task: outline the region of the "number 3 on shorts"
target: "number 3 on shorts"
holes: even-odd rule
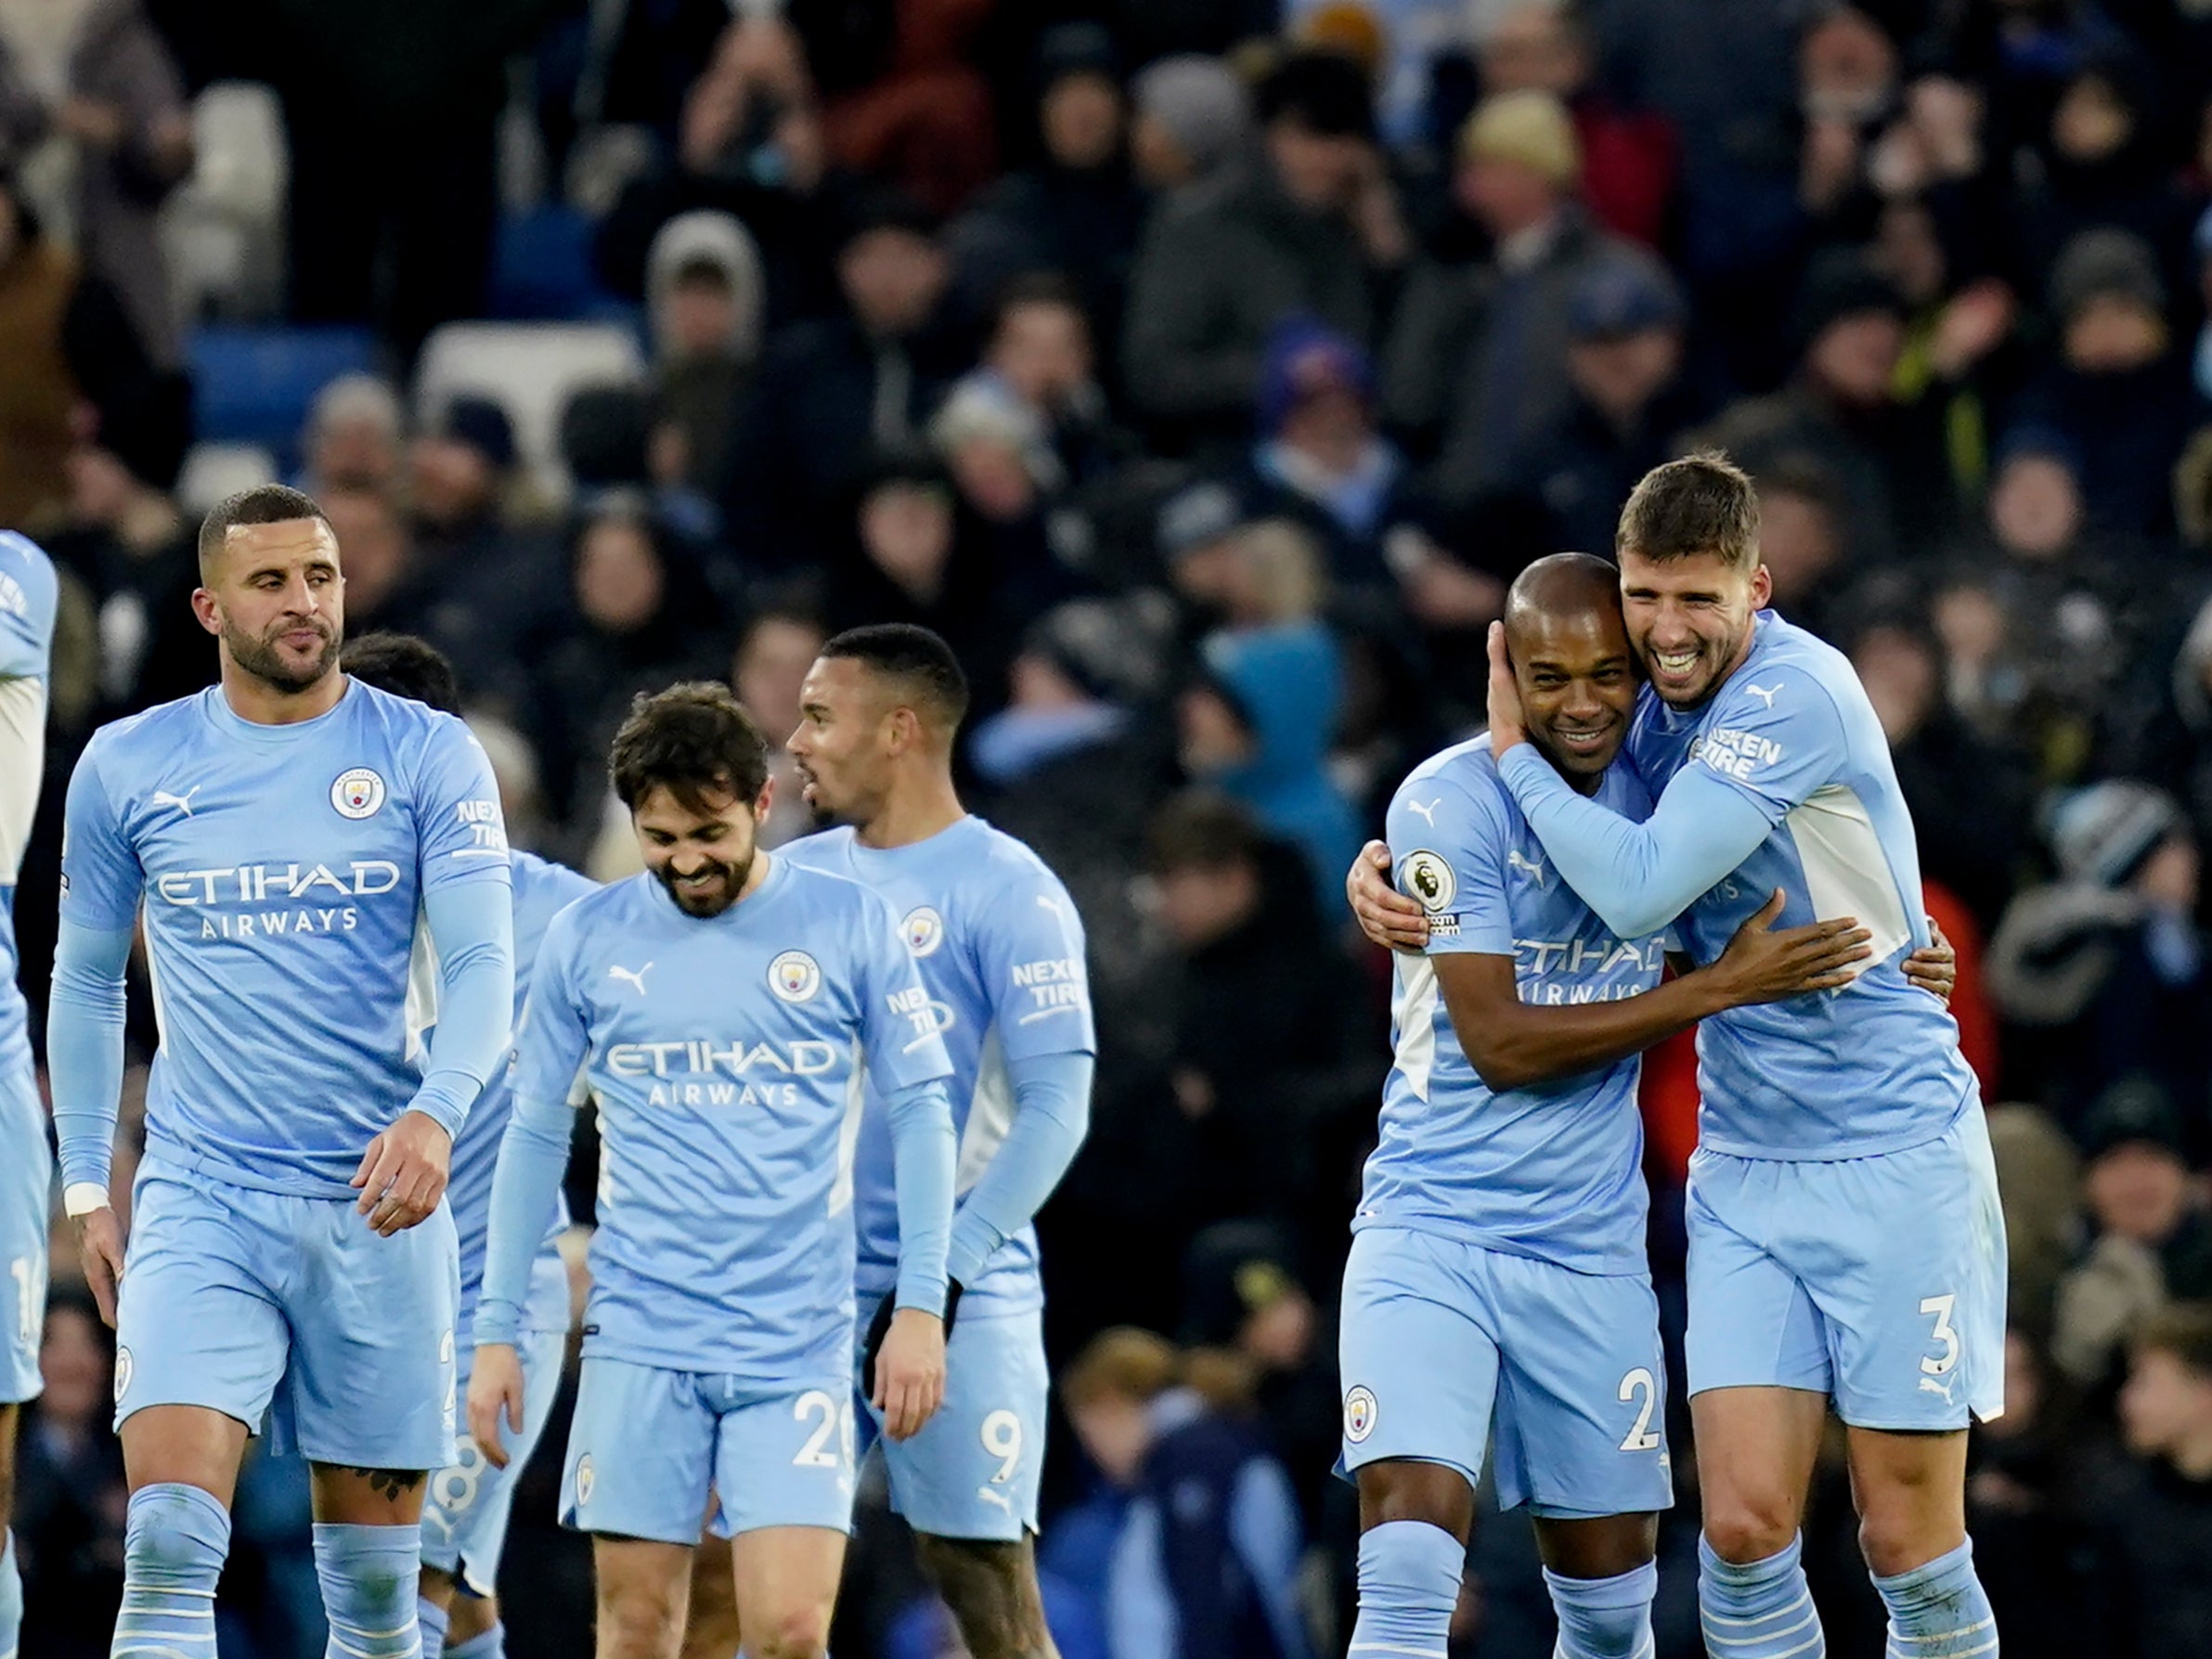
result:
[[[1940,1356],[1923,1356],[1920,1362],[1921,1372],[1931,1377],[1939,1377],[1950,1371],[1956,1366],[1960,1354],[1960,1341],[1951,1321],[1956,1301],[1955,1292],[1924,1298],[1919,1304],[1921,1314],[1935,1317],[1931,1339],[1942,1346]]]

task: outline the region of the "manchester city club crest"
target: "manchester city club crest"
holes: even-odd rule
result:
[[[780,999],[792,1004],[805,1003],[817,995],[821,987],[821,971],[815,959],[804,951],[793,950],[779,954],[770,964],[768,975],[770,989]]]
[[[589,1502],[595,1481],[592,1458],[587,1454],[580,1458],[576,1468],[575,1478],[576,1504],[581,1507]]]
[[[923,906],[908,914],[901,922],[901,933],[911,955],[916,959],[932,955],[943,943],[944,930],[942,916],[934,907]]]
[[[351,820],[361,820],[371,816],[380,810],[385,799],[386,786],[380,774],[369,768],[356,768],[343,772],[333,783],[330,792],[331,805],[343,816]]]
[[[1365,1386],[1355,1386],[1347,1392],[1344,1404],[1344,1437],[1353,1444],[1364,1443],[1372,1432],[1376,1423],[1378,1411],[1376,1397]]]

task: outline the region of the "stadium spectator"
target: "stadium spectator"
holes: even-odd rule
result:
[[[2131,1458],[2096,1505],[2107,1539],[2115,1653],[2137,1657],[2203,1651],[2212,1640],[2212,1580],[2200,1568],[2211,1547],[2212,1484],[2212,1305],[2201,1301],[2175,1307],[2146,1324],[2130,1343],[2129,1378],[2120,1395],[2120,1417]]]
[[[317,394],[302,440],[304,465],[296,486],[311,495],[343,487],[393,493],[401,486],[403,416],[399,396],[384,379],[365,373],[348,373],[333,379]]]
[[[718,499],[729,470],[732,421],[761,350],[765,284],[759,250],[742,222],[725,214],[699,210],[672,218],[655,236],[647,260],[649,305],[654,351],[648,465],[653,480],[665,486],[683,486],[712,499]]]
[[[1256,99],[1263,143],[1243,164],[1171,196],[1155,213],[1137,253],[1122,343],[1121,375],[1132,405],[1163,441],[1227,443],[1247,432],[1266,335],[1282,318],[1303,311],[1365,345],[1378,332],[1378,279],[1402,263],[1408,250],[1391,185],[1376,148],[1372,97],[1357,68],[1338,57],[1304,52],[1287,58],[1262,84]]]
[[[22,1640],[34,1651],[62,1659],[100,1659],[107,1654],[123,1588],[123,1510],[128,1498],[120,1447],[107,1426],[113,1361],[112,1337],[101,1325],[87,1293],[58,1293],[45,1313],[39,1367],[45,1392],[24,1416],[19,1451],[14,1531],[27,1580]]]
[[[800,721],[800,688],[827,635],[815,611],[797,595],[771,603],[749,617],[733,655],[730,678],[733,691],[770,743],[770,773],[777,791],[759,830],[759,844],[770,849],[813,828],[811,812],[802,796],[802,784],[786,745]]]
[[[1250,138],[1251,115],[1249,92],[1226,65],[1208,56],[1185,55],[1158,59],[1139,72],[1132,83],[1131,159],[1139,180],[1153,192],[1165,192],[1200,180],[1238,159]]]

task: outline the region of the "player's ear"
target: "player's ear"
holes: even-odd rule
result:
[[[205,588],[195,589],[190,599],[195,616],[203,629],[212,635],[218,635],[223,631],[218,601],[213,592]]]
[[[766,821],[772,807],[776,781],[772,773],[765,778],[760,791],[754,804],[754,814],[757,825]]]
[[[1754,610],[1766,608],[1772,598],[1772,579],[1770,571],[1762,560],[1755,567],[1752,580],[1751,595]]]

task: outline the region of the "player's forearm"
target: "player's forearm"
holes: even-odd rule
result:
[[[440,957],[439,1014],[420,1086],[411,1104],[457,1134],[479,1092],[510,1051],[513,1014],[512,905],[511,890],[504,882],[474,881],[430,889],[424,906]]]
[[[529,1100],[518,1095],[515,1109],[503,1134],[490,1197],[484,1282],[473,1327],[475,1343],[514,1343],[519,1340],[535,1261],[558,1203],[576,1113],[563,1101]]]
[[[1575,792],[1531,744],[1509,749],[1498,770],[1563,880],[1623,940],[1639,939],[1665,928],[1695,901],[1740,865],[1769,832],[1761,809],[1733,787],[1700,771],[1677,777],[1649,819],[1639,824]]]
[[[1015,1103],[1015,1114],[1005,1138],[977,1183],[962,1201],[953,1222],[948,1268],[951,1277],[964,1286],[973,1284],[1003,1242],[1029,1224],[1071,1164],[1087,1134],[1094,1061],[1091,1054],[1068,1053],[1028,1057],[1007,1063]]]
[[[895,1306],[941,1314],[945,1300],[955,1171],[955,1140],[945,1082],[940,1079],[912,1085],[889,1096],[885,1105],[893,1140],[895,1198],[900,1236]]]
[[[1616,1001],[1557,1007],[1516,1003],[1510,1010],[1464,1017],[1453,1012],[1455,1028],[1484,1084],[1494,1091],[1527,1087],[1598,1069],[1646,1051],[1730,1004],[1712,973],[1701,972],[1668,981],[1648,992]],[[1479,1040],[1469,1043],[1468,1032],[1480,1032]],[[1450,991],[1446,989],[1447,1011],[1452,1011]]]
[[[93,930],[64,920],[60,922],[51,986],[47,1037],[48,1063],[65,1189],[86,1187],[107,1193],[124,1062],[125,972],[132,938],[131,930]]]

